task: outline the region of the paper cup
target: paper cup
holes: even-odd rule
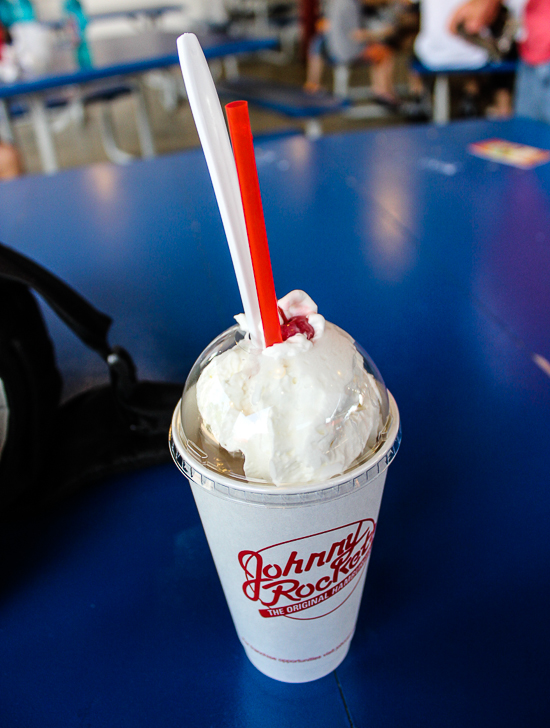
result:
[[[397,452],[401,438],[398,408],[390,393],[390,420],[386,439],[381,448],[359,468],[322,484],[280,487],[250,484],[219,474],[201,463],[200,456],[184,445],[181,428],[179,403],[175,410],[170,433],[170,451],[179,469],[189,480],[237,633],[251,662],[264,674],[283,682],[305,682],[321,678],[337,667],[347,654],[354,631],[379,512],[387,468]]]

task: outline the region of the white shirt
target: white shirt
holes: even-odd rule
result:
[[[424,65],[433,69],[473,69],[480,68],[488,62],[488,55],[486,51],[474,45],[451,33],[448,28],[450,18],[455,9],[462,4],[465,0],[420,0],[420,31],[415,41],[414,49],[417,56]]]

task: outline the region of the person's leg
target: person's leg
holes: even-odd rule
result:
[[[550,124],[550,63],[546,63],[539,67],[539,80],[540,88],[539,88],[541,99],[541,113],[540,120]]]
[[[479,81],[474,77],[470,77],[465,82],[462,89],[462,95],[459,102],[457,111],[459,116],[462,118],[475,118],[479,116],[480,112],[479,106],[480,90]]]
[[[304,89],[309,92],[315,92],[319,90],[321,86],[322,75],[324,68],[324,37],[321,35],[316,35],[311,41],[308,53],[306,73],[306,80],[304,85]]]
[[[488,118],[499,119],[505,119],[511,117],[513,112],[512,105],[512,97],[508,88],[497,88],[493,96],[493,103],[489,106],[487,108],[485,113]]]
[[[515,107],[515,115],[536,119],[540,119],[542,114],[541,94],[537,77],[537,67],[519,61],[516,79],[514,108]]]
[[[413,69],[409,67],[408,74],[408,86],[409,92],[412,96],[419,97],[424,96],[425,90],[424,83],[420,74]]]
[[[395,54],[390,52],[382,61],[380,65],[380,78],[382,85],[384,95],[390,100],[397,100],[394,84],[395,60]]]
[[[19,154],[13,145],[2,142],[0,142],[0,180],[7,180],[21,175],[23,171]]]
[[[395,56],[394,52],[383,44],[375,43],[368,46],[363,52],[362,57],[371,63],[371,86],[375,97],[381,101],[385,101],[389,103],[396,103],[397,99],[394,90],[394,78]]]
[[[485,114],[488,118],[501,119],[510,118],[513,114],[513,94],[515,74],[503,73],[503,74],[498,73],[489,79],[489,92],[492,98],[492,102],[485,110]]]
[[[324,68],[324,62],[322,57],[320,54],[308,55],[306,78],[304,89],[308,91],[316,91],[320,88],[322,76]]]

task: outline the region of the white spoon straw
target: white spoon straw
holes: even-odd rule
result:
[[[196,36],[187,32],[177,39],[178,54],[189,102],[202,146],[213,185],[229,247],[240,293],[252,340],[258,346],[265,347],[260,310],[258,299],[236,166],[222,109],[206,59]]]

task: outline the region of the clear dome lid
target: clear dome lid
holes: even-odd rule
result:
[[[215,474],[255,486],[296,486],[314,483],[322,484],[367,465],[385,443],[391,424],[389,397],[384,381],[372,359],[348,334],[327,321],[320,341],[307,342],[302,335],[263,350],[255,348],[246,333],[237,325],[222,333],[201,354],[188,376],[181,401],[179,435],[188,458]]]

